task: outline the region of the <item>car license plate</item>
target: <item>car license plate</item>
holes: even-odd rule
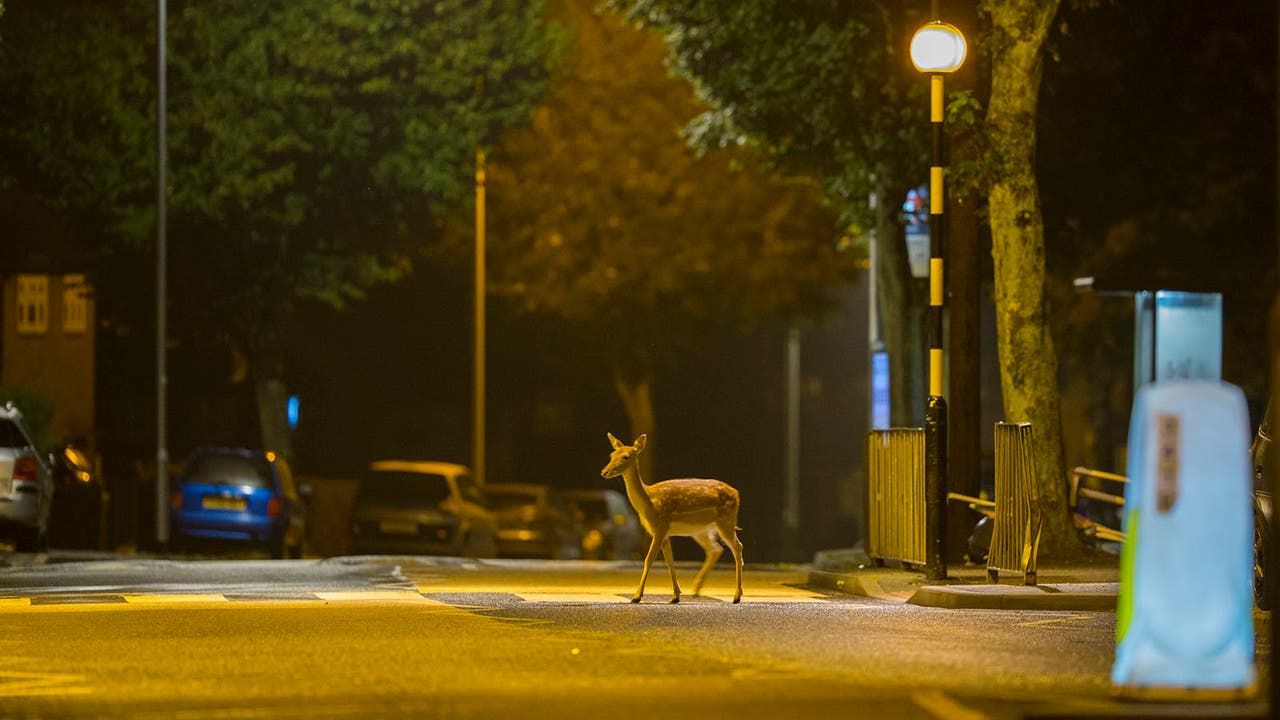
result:
[[[203,496],[202,503],[203,508],[208,509],[242,511],[246,508],[246,500],[242,497],[212,496]]]
[[[380,531],[385,534],[416,535],[418,532],[418,524],[413,521],[381,521],[379,524]]]

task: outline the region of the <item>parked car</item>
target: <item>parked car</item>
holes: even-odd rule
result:
[[[53,501],[54,489],[51,468],[46,457],[42,457],[32,441],[20,411],[10,403],[0,406],[0,539],[11,541],[18,552],[37,552],[47,549],[49,518]]]
[[[306,527],[306,511],[285,458],[274,452],[241,448],[200,448],[188,454],[182,472],[171,491],[171,531],[175,545],[184,550],[195,541],[219,541],[264,547],[276,558],[301,556]]]
[[[489,483],[484,489],[498,520],[498,554],[503,557],[536,557],[554,559],[576,559],[581,557],[581,532],[571,512],[557,491],[545,485],[517,483]]]
[[[50,544],[58,548],[103,549],[106,544],[108,505],[108,493],[101,476],[96,470],[86,451],[72,444],[56,447],[52,455],[52,470],[56,501],[52,506],[49,527]]]
[[[619,491],[607,489],[565,490],[562,495],[578,523],[582,536],[582,557],[589,559],[615,560],[624,559],[636,559],[641,549],[641,539],[645,534],[627,498]]]
[[[485,495],[475,483],[467,467],[453,463],[430,461],[384,460],[372,463],[360,484],[352,512],[349,551],[355,554],[419,554],[488,557],[495,555],[497,521],[487,505]]]

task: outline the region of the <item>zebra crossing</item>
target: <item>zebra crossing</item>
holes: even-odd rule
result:
[[[68,609],[112,605],[120,607],[150,607],[205,604],[278,602],[319,604],[364,602],[377,603],[409,603],[427,605],[475,606],[478,601],[491,605],[555,605],[626,604],[630,602],[630,593],[597,586],[564,586],[522,589],[504,583],[410,582],[407,587],[332,591],[242,591],[234,593],[212,593],[52,592],[20,597],[0,597],[0,613],[36,609]],[[849,597],[800,587],[771,586],[756,592],[745,591],[741,601],[745,604],[824,604]],[[733,589],[714,587],[697,596],[686,594],[681,597],[681,605],[730,604]],[[644,604],[666,604],[671,596],[667,590],[645,594]]]

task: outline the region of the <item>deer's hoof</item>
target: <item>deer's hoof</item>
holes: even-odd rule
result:
[[[740,597],[735,597],[732,602],[734,603],[732,604],[739,604],[741,599]]]
[[[635,596],[631,599],[631,603],[636,604],[640,603],[641,599],[641,597],[639,596]]]
[[[680,601],[680,596],[675,596],[669,601],[670,603],[671,604],[678,604]]]

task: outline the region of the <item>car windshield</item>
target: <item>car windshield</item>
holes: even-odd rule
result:
[[[211,455],[197,455],[188,461],[184,478],[184,482],[227,485],[257,488],[270,488],[274,487],[273,476],[270,464],[265,458],[209,454]]]
[[[450,497],[451,492],[447,478],[440,474],[396,471],[371,471],[360,485],[358,503],[365,504],[435,507]]]
[[[528,490],[496,490],[486,487],[486,495],[492,508],[499,510],[538,504],[539,492]]]

